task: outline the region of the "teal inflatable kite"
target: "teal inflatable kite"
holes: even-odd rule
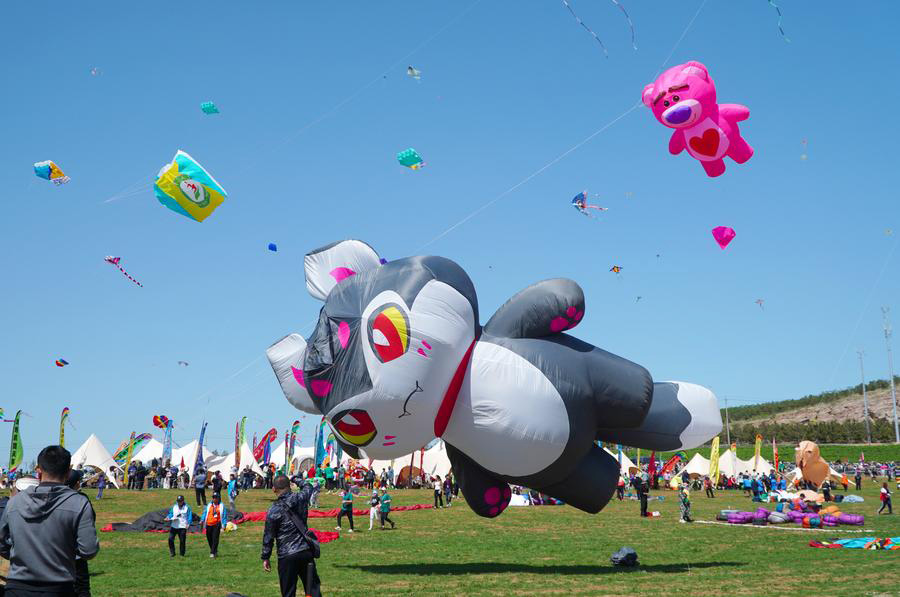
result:
[[[424,162],[419,154],[413,148],[409,148],[403,151],[402,151],[397,154],[397,159],[400,164],[414,170],[418,169],[424,166]]]
[[[219,109],[217,107],[213,102],[209,101],[210,102],[205,102],[201,103],[200,107],[203,112],[208,115],[215,114],[219,113]]]
[[[189,218],[202,222],[226,199],[227,193],[204,168],[189,155],[179,149],[171,162],[163,166],[159,172],[154,187],[154,191],[159,201],[166,207]]]

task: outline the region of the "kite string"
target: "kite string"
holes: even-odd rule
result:
[[[416,252],[420,251],[451,232],[455,229],[537,176],[585,144],[642,105],[642,102],[637,102],[621,114],[605,125],[555,158],[521,181],[495,197],[418,248]],[[659,69],[653,78],[655,79],[672,56],[691,28],[708,0],[703,1],[675,43]]]
[[[776,10],[778,17],[777,27],[780,33],[784,40],[788,43],[791,41],[786,35],[783,29],[782,24],[783,15],[779,6],[772,1],[774,0],[768,0],[768,4]]]
[[[870,289],[864,305],[860,312],[849,338],[840,357],[832,370],[827,387],[833,387],[832,383],[837,370],[845,357],[852,341],[857,332],[862,319],[868,309],[875,292],[900,242],[900,237],[894,243],[883,264],[879,273]]]
[[[618,0],[611,0],[622,12],[625,16],[630,28],[631,32],[631,41],[633,49],[636,50],[638,49],[636,45],[635,38],[635,32],[634,25],[623,5],[618,2]]]
[[[569,0],[561,0],[565,6],[575,19],[578,24],[580,25],[598,42],[602,49],[606,58],[608,58],[608,51],[603,43],[594,31],[587,26],[581,18],[577,15],[568,1]]]

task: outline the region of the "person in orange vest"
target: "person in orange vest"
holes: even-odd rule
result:
[[[221,530],[226,526],[227,522],[225,505],[221,503],[221,497],[219,493],[212,494],[212,500],[207,506],[205,510],[201,521],[201,525],[205,530],[210,550],[210,557],[215,558],[218,554],[218,548]]]

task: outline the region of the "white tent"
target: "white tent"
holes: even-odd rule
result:
[[[213,461],[208,466],[209,472],[220,472],[227,480],[235,463],[235,453],[233,452],[222,459]],[[250,466],[251,470],[255,473],[264,476],[264,472],[254,458],[252,452],[245,441],[241,446],[240,467],[242,471],[246,466]]]
[[[371,460],[361,459],[359,463],[375,471],[376,475],[380,475],[381,471],[393,466],[396,478],[402,468],[410,465],[411,459],[413,467],[420,468],[428,475],[433,476],[440,475],[443,479],[451,469],[451,465],[444,442],[441,440],[423,453],[419,451],[391,460]]]
[[[709,471],[710,461],[699,453],[695,453],[695,454],[682,469],[678,471],[677,475],[681,475],[685,471],[692,476],[696,475],[700,477],[709,476]]]
[[[192,474],[196,460],[199,442],[196,439],[184,446],[173,450],[171,462],[174,466],[180,466],[183,457],[186,469]],[[204,462],[214,455],[204,446],[203,451]]]
[[[629,458],[623,451],[622,455],[622,459],[619,473],[627,477],[632,470],[637,471],[638,469],[636,465]],[[606,448],[602,449],[612,456],[618,463],[618,454],[613,452]]]
[[[752,466],[748,467],[747,463],[741,459],[737,458],[736,453],[729,448],[720,454],[719,459],[719,469],[720,473],[730,477],[739,475],[742,473],[747,473],[751,472]]]
[[[747,461],[748,467],[750,470],[752,472],[768,474],[772,471],[774,471],[774,466],[770,463],[764,458],[760,454],[760,457],[756,468],[754,470],[754,457]]]
[[[118,468],[118,464],[115,462],[110,454],[102,444],[95,434],[91,434],[87,440],[79,447],[71,457],[71,464],[73,468],[88,466],[93,466],[98,468],[104,472],[111,483],[116,487],[119,487],[113,475],[110,475],[109,469],[112,465]]]
[[[802,477],[802,473],[801,468],[797,467],[785,475],[786,480],[790,483],[797,481]],[[842,481],[842,474],[834,470],[829,464],[829,478],[832,482],[839,483]]]
[[[150,463],[153,459],[161,459],[163,451],[163,444],[154,438],[151,438],[148,443],[143,446],[133,457],[133,461],[139,461],[146,465]]]

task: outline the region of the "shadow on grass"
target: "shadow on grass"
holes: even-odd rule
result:
[[[474,563],[389,564],[377,565],[336,565],[335,568],[344,568],[379,574],[428,575],[456,575],[502,573],[519,573],[565,575],[591,575],[624,573],[640,571],[654,573],[685,573],[693,569],[698,569],[746,566],[744,562],[707,562],[641,565],[631,568],[608,565],[538,565],[492,562],[472,562]]]

